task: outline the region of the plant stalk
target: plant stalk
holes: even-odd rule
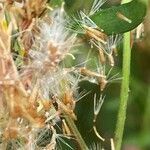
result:
[[[116,150],[120,150],[121,148],[122,141],[124,129],[126,117],[127,104],[129,92],[129,84],[130,68],[131,55],[130,40],[130,32],[128,32],[124,34],[123,51],[123,68],[122,73],[123,71],[123,76],[121,88],[120,98],[120,102],[118,115],[116,127],[115,136],[115,148]]]
[[[74,122],[70,116],[66,114],[65,113],[65,118],[69,127],[71,130],[77,141],[79,145],[81,150],[88,150],[88,148],[86,144],[78,130]]]

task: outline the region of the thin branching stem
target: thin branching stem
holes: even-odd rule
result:
[[[77,128],[74,122],[70,116],[66,114],[65,113],[65,118],[69,127],[71,130],[77,141],[79,145],[81,150],[88,150],[88,148],[82,137]]]

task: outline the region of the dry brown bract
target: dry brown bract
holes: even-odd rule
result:
[[[20,33],[22,33],[21,39],[24,46],[25,50],[29,50],[31,47],[33,42],[33,38],[34,38],[32,33],[34,29],[36,21],[36,19],[40,17],[45,13],[47,4],[47,0],[18,0],[14,1],[10,0],[6,0],[4,7],[5,7],[5,11],[10,15],[14,26],[15,26],[16,29],[19,29]]]

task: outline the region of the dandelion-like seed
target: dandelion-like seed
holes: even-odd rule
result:
[[[94,14],[98,11],[99,11],[101,7],[107,0],[94,0],[93,4],[89,13],[89,17],[90,16]]]
[[[109,36],[106,40],[106,43],[104,43],[94,39],[95,40],[91,40],[91,43],[97,47],[99,51],[100,62],[103,64],[106,62],[105,57],[106,55],[107,59],[108,57],[109,62],[112,67],[115,65],[114,58],[114,54],[117,55],[117,46],[121,40],[122,38],[122,36],[120,35],[113,35]],[[104,57],[104,53],[105,55]]]
[[[96,135],[100,140],[104,141],[106,140],[102,137],[101,136],[98,132],[95,123],[96,125],[96,120],[99,113],[102,105],[104,101],[105,97],[102,96],[102,94],[97,102],[96,93],[94,96],[94,117],[93,122],[94,124],[93,129]]]
[[[94,119],[95,117],[94,122],[95,122],[96,120],[95,116],[96,118],[99,113],[105,98],[105,95],[104,98],[102,94],[99,99],[100,100],[97,100],[96,95],[95,93],[94,98],[94,117],[95,115]]]
[[[92,143],[89,147],[90,150],[102,150],[102,148],[101,143],[97,143],[99,142],[95,143]]]

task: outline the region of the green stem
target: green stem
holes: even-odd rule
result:
[[[116,150],[120,150],[121,148],[122,141],[124,129],[125,122],[126,116],[127,103],[128,99],[129,91],[129,84],[130,68],[131,55],[130,40],[130,32],[124,34],[123,53],[123,78],[121,87],[120,102],[118,115],[116,127],[115,138],[115,144]]]
[[[88,150],[88,148],[86,144],[81,136],[81,135],[78,130],[74,122],[70,116],[66,115],[65,118],[69,127],[71,130],[77,141],[79,145],[81,150]]]

